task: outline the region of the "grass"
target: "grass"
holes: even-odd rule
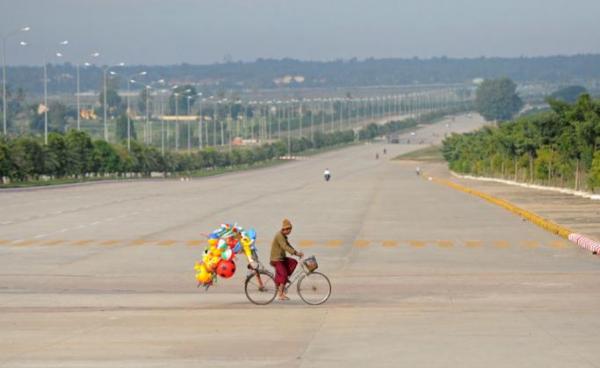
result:
[[[444,162],[445,160],[442,154],[441,150],[441,146],[435,146],[426,147],[415,151],[409,152],[398,156],[393,159],[396,160],[409,160],[413,161],[436,162]]]

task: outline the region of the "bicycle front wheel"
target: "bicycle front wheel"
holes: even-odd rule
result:
[[[259,305],[265,305],[271,303],[274,299],[277,292],[277,288],[275,284],[274,278],[271,272],[262,270],[251,273],[247,276],[244,287],[247,298],[253,303]]]
[[[298,280],[297,291],[302,300],[306,303],[312,305],[318,305],[327,301],[331,294],[331,284],[327,276],[319,272],[314,272],[305,275]]]

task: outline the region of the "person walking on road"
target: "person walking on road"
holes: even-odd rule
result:
[[[294,249],[288,241],[288,237],[292,230],[292,224],[288,219],[284,219],[282,223],[282,227],[280,231],[278,231],[273,240],[271,248],[270,264],[275,268],[275,280],[278,290],[278,299],[283,301],[289,299],[286,294],[285,285],[288,281],[288,277],[292,274],[296,267],[298,262],[294,259],[286,256],[286,252],[294,256],[303,257],[303,253]]]

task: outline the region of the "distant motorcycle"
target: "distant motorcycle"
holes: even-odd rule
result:
[[[324,177],[325,181],[329,181],[331,178],[331,174],[329,170],[327,168],[324,172]]]

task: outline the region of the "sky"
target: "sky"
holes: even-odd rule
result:
[[[31,31],[13,34],[5,38],[7,65],[40,65],[45,59],[51,62],[92,62],[105,65],[121,62],[131,65],[198,64],[209,64],[226,60],[254,61],[258,58],[289,58],[318,61],[355,58],[362,59],[369,58],[494,57],[569,55],[585,53],[600,53],[600,0],[304,0],[0,0],[0,35],[5,36],[12,31],[26,25],[31,27]],[[96,60],[88,55],[96,51],[102,54]],[[67,46],[58,45],[63,39],[70,41]],[[27,46],[18,46],[21,40],[28,42]],[[55,52],[62,52],[63,58],[56,58]]]

